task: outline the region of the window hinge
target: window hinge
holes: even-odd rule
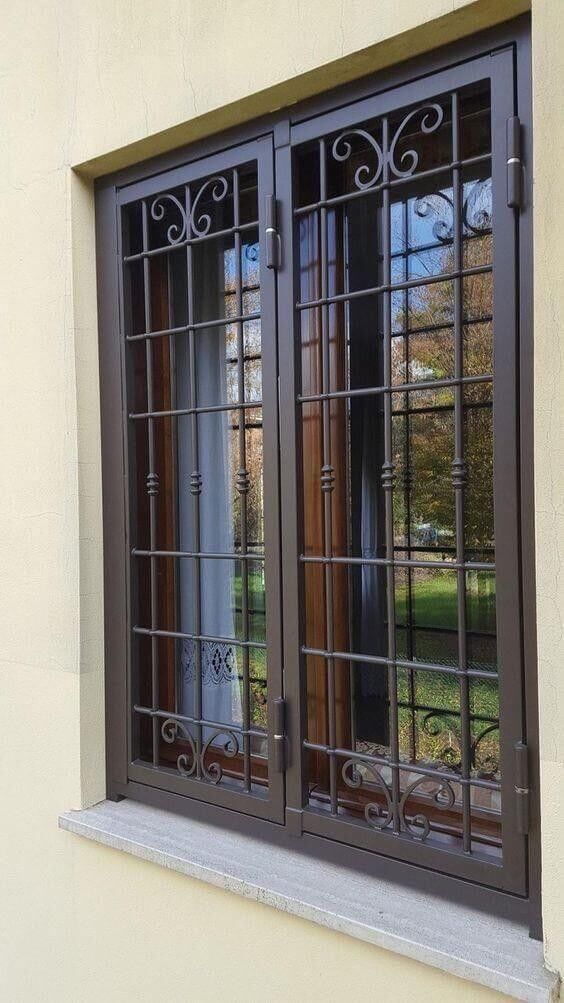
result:
[[[521,124],[518,116],[513,116],[507,119],[507,204],[509,208],[520,209],[523,205],[523,174],[521,132]]]
[[[266,264],[268,269],[277,269],[280,267],[281,255],[281,245],[280,236],[277,227],[277,205],[275,197],[269,194],[266,198],[266,228],[265,232],[266,242]]]
[[[517,829],[520,834],[526,835],[529,831],[529,775],[528,752],[527,745],[522,740],[515,743],[515,788]]]
[[[284,772],[286,768],[286,749],[287,745],[286,730],[286,701],[282,698],[274,700],[274,734],[273,738],[274,754],[274,768],[276,772]]]

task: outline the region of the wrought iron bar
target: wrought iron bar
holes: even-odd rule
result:
[[[404,527],[409,555],[411,551],[411,428],[408,397],[408,412],[405,416],[405,435],[403,489],[405,516]],[[413,634],[413,565],[408,564],[406,571],[407,577],[407,659],[412,662],[414,653]],[[408,277],[408,268],[410,237],[408,210],[408,201],[406,197],[402,202],[403,249],[402,253],[403,275],[405,281]],[[408,382],[410,377],[410,313],[409,290],[403,292],[404,300],[405,332],[405,375]],[[417,734],[415,714],[412,710],[410,724],[411,759],[415,760],[417,752]],[[411,669],[408,674],[408,679],[411,705],[415,704],[415,684],[414,673]],[[397,549],[394,545],[394,560]]]
[[[387,638],[388,664],[388,692],[390,723],[390,745],[391,757],[394,762],[399,762],[399,729],[396,656],[395,597],[393,494],[395,475],[393,459],[393,440],[391,395],[384,394],[384,461],[381,476],[385,499],[385,549],[388,562],[386,566]],[[385,289],[382,306],[383,332],[383,374],[385,387],[392,384],[391,297],[391,281],[390,247],[391,227],[390,192],[387,183],[382,192],[381,231],[383,262],[383,279],[382,288]],[[400,804],[400,779],[398,769],[392,768],[392,827],[397,835],[401,829]],[[390,154],[389,137],[389,122],[387,116],[382,121],[383,181],[388,183]]]
[[[457,567],[458,658],[461,673],[459,677],[461,722],[461,768],[463,779],[469,779],[471,766],[471,732],[469,694],[469,682],[467,672],[466,599],[466,573],[463,567]],[[455,454],[452,466],[452,481],[455,497],[455,527],[457,564],[463,565],[465,556],[464,491],[466,472],[464,457],[464,424],[463,389],[460,383],[454,388],[454,444]],[[461,378],[463,373],[463,319],[462,280],[458,276],[454,282],[454,370],[456,378]],[[454,166],[452,177],[453,191],[454,261],[456,270],[460,271],[463,265],[461,226],[462,222],[461,188],[462,180],[459,166]],[[471,817],[470,790],[465,786],[462,800],[463,852],[468,854],[471,850]],[[459,108],[458,95],[455,91],[451,96],[452,137],[453,163],[457,162],[459,155]]]
[[[247,518],[248,514],[247,495],[249,488],[249,473],[247,469],[246,446],[245,409],[241,408],[238,412],[238,454],[239,467],[236,480],[236,485],[240,501],[240,534],[241,548],[245,553],[247,549]],[[239,200],[239,174],[237,168],[233,169],[233,197],[235,232],[234,241],[235,267],[235,292],[236,312],[238,316],[242,315],[242,272],[241,265],[242,245],[240,232],[238,227],[240,211]],[[249,639],[248,565],[246,561],[241,563],[241,624],[243,639],[247,643]],[[243,689],[242,710],[243,726],[245,730],[250,726],[250,707],[249,654],[248,647],[244,645],[242,649],[243,669]],[[238,365],[237,369],[238,385],[238,402],[242,403],[245,397],[244,348],[243,325],[239,320],[236,325]],[[248,793],[251,789],[251,768],[250,745],[248,737],[243,737],[243,750],[244,788]]]
[[[251,402],[244,402],[236,404],[213,405],[171,410],[139,412],[131,412],[128,417],[133,420],[161,418],[164,417],[173,417],[211,413],[235,411],[243,409],[255,408],[258,409],[262,406],[262,401],[255,401]]]
[[[172,529],[176,547],[179,547],[178,488],[178,431],[177,422],[171,421],[171,451],[173,461],[171,465],[172,497],[173,501],[172,514]],[[173,408],[176,404],[177,399],[176,376],[177,372],[175,339],[168,340],[169,352],[169,374],[170,400]],[[174,317],[173,294],[173,279],[172,264],[170,256],[167,260],[167,286],[168,320],[169,327],[173,326]],[[173,563],[173,592],[175,608],[175,617],[179,616],[182,599],[179,585],[177,564]],[[178,656],[178,643],[174,641],[174,710],[178,712],[179,704],[179,680],[176,668],[179,661]]]
[[[389,657],[340,651],[330,651],[306,646],[302,646],[300,650],[302,654],[332,659],[340,661],[353,661],[386,666],[394,665],[409,670],[425,671],[443,673],[449,675],[458,676],[462,673],[460,669],[451,665],[420,661],[410,661],[400,658],[390,659]],[[469,677],[491,681],[497,681],[498,673],[494,670],[469,669],[466,670]]]
[[[388,280],[377,286],[319,298],[321,299],[295,303],[295,308],[300,311],[347,301],[414,288],[447,282],[451,282],[458,278],[469,277],[481,274],[491,273],[493,269],[492,264],[484,264],[461,269],[459,272],[452,271],[430,276],[419,277],[398,283],[392,283],[388,267]]]
[[[452,322],[446,321],[436,323],[410,327],[409,334],[411,335],[431,333],[452,328]],[[490,323],[494,318],[491,313],[465,319],[464,324],[466,328],[475,325]],[[397,329],[392,331],[392,339],[401,337],[405,337],[407,332],[403,329],[399,330]]]
[[[236,232],[243,233],[258,227],[258,221],[252,221],[240,224],[238,227],[231,227],[176,242],[151,249],[143,250],[134,254],[124,256],[123,260],[125,264],[156,256],[165,254],[200,243],[204,241],[233,236]]]
[[[194,275],[191,233],[192,219],[192,203],[191,188],[188,183],[185,187],[187,240],[186,247],[187,285],[188,353],[189,368],[188,393],[190,424],[191,459],[192,469],[190,476],[190,491],[192,498],[194,553],[201,553],[201,527],[200,498],[202,487],[202,479],[199,460],[199,444],[197,374],[197,367],[194,321]],[[202,719],[202,692],[201,583],[201,560],[197,556],[194,561],[193,604],[194,628],[194,636],[191,640],[194,647],[194,704],[197,719]],[[202,762],[203,736],[201,724],[196,725],[196,742],[194,760],[197,780],[202,778]]]
[[[474,376],[463,376],[434,380],[422,381],[415,383],[408,383],[393,385],[385,384],[378,387],[354,388],[347,390],[329,392],[312,395],[297,395],[297,403],[307,403],[335,399],[368,396],[382,394],[392,394],[416,391],[440,389],[469,384],[478,384],[493,382],[493,374],[481,374]],[[473,401],[470,406],[476,406]]]
[[[162,637],[180,638],[197,641],[231,645],[239,647],[249,647],[266,650],[266,643],[253,640],[243,640],[235,638],[213,636],[191,632],[174,631],[141,627],[134,625],[131,629],[133,633],[143,635]]]
[[[491,152],[464,159],[456,165],[451,162],[403,177],[393,178],[376,185],[329,198],[322,199],[294,209],[294,216],[301,216],[318,210],[324,207],[328,208],[381,192],[387,188],[394,188],[416,181],[423,180],[450,173],[454,166],[467,168],[491,160]]]
[[[303,747],[309,750],[324,753],[335,759],[352,759],[389,768],[394,776],[401,771],[410,774],[416,774],[433,779],[441,779],[462,787],[474,787],[499,792],[502,786],[498,783],[480,778],[464,778],[455,773],[414,764],[404,761],[391,759],[373,754],[357,752],[349,749],[339,747],[332,749],[324,745],[303,740]]]
[[[445,570],[455,570],[460,567],[467,571],[495,571],[495,564],[487,562],[463,562],[461,566],[455,561],[423,560],[392,558],[372,558],[341,556],[326,557],[322,555],[302,555],[298,559],[303,563],[326,564],[325,563],[350,565],[385,566],[392,564],[398,567],[434,570],[438,569]],[[413,550],[420,549],[413,546]],[[436,548],[439,553],[441,548]]]
[[[126,335],[126,341],[131,342],[144,340],[149,338],[153,339],[167,336],[172,337],[182,335],[190,332],[231,325],[240,322],[247,322],[260,319],[260,312],[257,311],[247,314],[242,313],[238,316],[227,316],[207,321],[196,322],[154,331],[147,331],[133,335]]]
[[[149,499],[149,528],[150,550],[157,549],[157,498],[159,487],[159,477],[156,471],[156,459],[154,422],[151,418],[148,422],[148,459],[147,488]],[[151,697],[153,708],[159,705],[159,660],[158,641],[156,636],[151,636]],[[145,258],[143,264],[143,279],[145,326],[150,330],[152,323],[151,283],[150,260]],[[155,560],[151,558],[150,569],[150,607],[151,629],[156,629],[158,622],[158,580]],[[149,412],[153,410],[153,385],[154,381],[152,349],[152,342],[146,341],[146,368],[147,400]],[[154,768],[159,766],[159,731],[154,721],[152,729],[152,759]],[[143,247],[147,249],[149,240],[147,201],[142,200],[142,235]]]
[[[330,400],[325,396],[322,402],[322,445],[323,465],[320,473],[323,502],[323,534],[324,556],[332,557],[332,494],[334,483],[334,472],[332,464]],[[321,299],[319,303],[321,318],[321,361],[323,394],[330,393],[330,355],[328,299],[328,250],[327,209],[323,205],[320,209],[320,277]],[[329,748],[334,748],[336,744],[336,707],[335,662],[330,655],[326,660],[326,676]],[[330,652],[334,645],[333,596],[333,573],[331,564],[325,564],[325,619],[326,647]],[[337,766],[334,757],[329,756],[329,785],[331,813],[337,816],[338,808]],[[325,200],[327,191],[326,158],[326,143],[323,137],[319,142],[320,184],[321,199]]]
[[[199,726],[208,727],[211,729],[225,729],[241,734],[245,733],[245,729],[238,725],[225,722],[221,722],[174,713],[157,708],[155,709],[146,707],[142,705],[133,705],[133,711],[139,714],[164,719],[169,719],[183,723]],[[267,732],[256,729],[249,729],[246,733],[252,737],[265,738]]]
[[[188,551],[144,550],[133,548],[131,552],[132,556],[141,557],[189,558],[196,559],[250,561],[265,561],[265,553],[241,553],[237,552],[227,553],[214,553],[202,551]],[[488,570],[493,566],[487,565]]]

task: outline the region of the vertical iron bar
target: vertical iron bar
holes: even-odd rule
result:
[[[178,513],[177,509],[178,489],[177,473],[178,469],[178,451],[177,447],[178,437],[177,419],[171,417],[171,475],[172,521],[173,545],[176,550],[180,549],[178,534]],[[177,408],[176,381],[176,341],[174,337],[169,337],[169,372],[170,406],[173,410]],[[174,325],[173,282],[172,256],[168,254],[167,261],[168,324],[171,329]],[[174,701],[173,708],[175,713],[179,713],[178,674],[176,668],[179,663],[179,653],[181,642],[174,640]],[[175,623],[179,623],[179,612],[178,599],[179,595],[177,565],[175,559],[173,572],[174,592]]]
[[[466,599],[464,527],[464,491],[466,476],[464,457],[464,406],[462,385],[459,381],[454,387],[454,421],[455,455],[452,466],[452,480],[455,496],[455,518],[457,575],[458,653],[459,668],[467,674]],[[462,280],[459,274],[462,268],[462,241],[461,172],[457,165],[453,169],[453,237],[454,271],[458,274],[454,281],[454,378],[460,380],[463,374],[463,311]],[[468,675],[462,673],[459,678],[460,685],[461,741],[461,777],[467,781],[470,777],[470,761],[471,737]],[[463,850],[468,854],[471,849],[471,813],[470,788],[468,783],[462,785],[463,828]],[[459,112],[458,95],[455,91],[451,98],[452,138],[453,163],[457,163],[459,155]]]
[[[411,523],[411,445],[410,441],[411,427],[409,411],[410,407],[409,391],[405,396],[406,411],[405,417],[404,484],[405,520],[407,556],[411,562],[412,556]],[[413,576],[411,564],[406,568],[407,576],[407,616],[406,635],[407,645],[406,656],[408,661],[413,661],[414,648],[413,639]],[[415,682],[414,673],[411,669],[409,673],[410,728],[411,760],[416,761],[417,742],[415,708]],[[402,201],[403,231],[403,276],[406,282],[409,277],[409,242],[410,238],[408,214],[408,197]],[[409,384],[410,350],[409,317],[410,311],[409,290],[404,290],[404,298],[405,377],[404,382]]]
[[[392,415],[392,352],[391,291],[383,293],[383,328],[384,350],[383,355],[384,385],[387,389],[384,395],[384,461],[382,473],[382,482],[385,493],[385,535],[387,564],[386,569],[387,591],[388,649],[389,666],[388,674],[390,724],[390,746],[392,762],[399,765],[399,738],[396,651],[395,582],[395,563],[393,509],[393,492],[395,476],[393,458]],[[391,254],[390,245],[391,223],[389,177],[389,120],[385,116],[382,122],[383,175],[382,206],[382,233],[383,285],[391,285]],[[399,833],[401,828],[399,811],[400,793],[399,766],[394,765],[392,772],[393,828],[395,833]]]
[[[158,475],[155,468],[155,439],[154,418],[148,418],[148,458],[147,489],[149,497],[149,519],[150,547],[151,553],[157,549],[157,512],[156,507],[158,491]],[[151,699],[153,711],[159,709],[159,688],[158,639],[154,634],[151,638]],[[150,606],[151,630],[158,630],[158,584],[156,563],[157,557],[150,556]],[[145,255],[143,262],[145,330],[152,330],[150,257]],[[153,352],[152,339],[148,338],[146,342],[146,360],[147,406],[149,412],[154,411],[153,392],[154,385],[153,368]],[[153,766],[157,767],[159,763],[159,718],[152,716],[152,754]],[[149,250],[148,203],[143,199],[142,206],[142,229],[143,251]]]
[[[323,463],[321,474],[321,489],[323,493],[324,537],[324,557],[332,557],[332,494],[334,483],[334,473],[331,461],[331,401],[325,398],[322,402]],[[334,752],[336,745],[336,718],[335,663],[331,653],[326,659],[326,678],[327,692],[330,808],[333,815],[338,814],[337,764]],[[325,303],[321,307],[322,392],[327,395],[330,391],[329,306]],[[326,650],[332,653],[334,648],[333,597],[333,572],[331,563],[325,563],[325,584]],[[320,210],[320,246],[321,298],[325,299],[328,294],[328,253],[327,208],[323,205]],[[326,200],[327,195],[326,162],[326,142],[322,138],[319,142],[320,170],[320,201]]]
[[[195,665],[194,692],[195,717],[197,721],[202,721],[202,642],[200,638],[202,633],[201,614],[201,557],[194,557],[193,595],[194,613],[194,632],[198,639],[190,643],[194,644]],[[199,466],[199,438],[198,415],[192,411],[190,415],[190,425],[192,470],[190,478],[190,489],[193,499],[194,553],[201,554],[200,498],[202,485],[202,478]],[[189,385],[188,390],[189,408],[196,408],[198,399],[197,388],[196,349],[195,343],[196,333],[191,326],[188,331],[189,367]],[[192,244],[188,243],[186,247],[187,275],[187,321],[190,326],[194,323],[194,277]],[[202,779],[202,765],[201,761],[203,732],[201,724],[196,724],[195,729],[196,761],[196,779]],[[191,238],[192,232],[191,219],[192,207],[190,185],[185,185],[187,236]]]
[[[237,475],[237,488],[240,499],[240,538],[241,552],[246,555],[248,546],[247,521],[248,510],[247,497],[249,486],[249,475],[246,464],[246,417],[245,410],[242,406],[238,411],[238,437],[239,467]],[[249,648],[245,644],[241,653],[243,668],[243,692],[242,709],[243,733],[244,789],[248,793],[251,789],[251,770],[250,737],[248,733],[250,726],[250,689]],[[241,265],[242,247],[241,235],[238,229],[240,220],[239,191],[239,169],[233,168],[233,192],[235,275],[235,315],[241,318],[243,311],[242,282],[242,269]],[[248,561],[244,559],[241,563],[241,604],[242,638],[246,643],[249,639]],[[238,403],[243,404],[245,399],[244,346],[243,321],[236,321],[237,343]]]

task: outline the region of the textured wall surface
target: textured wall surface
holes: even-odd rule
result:
[[[373,998],[379,986],[397,986],[396,998],[494,1000],[495,995],[424,967],[58,831],[57,813],[101,799],[104,789],[101,515],[92,177],[456,38],[525,9],[522,0],[286,0],[159,0],[0,0],[2,40],[0,51],[0,323],[2,354],[0,369],[2,491],[0,497],[0,787],[3,809],[0,830],[0,998],[7,1001],[195,999],[204,1003],[227,991],[230,1000]],[[564,300],[560,173],[563,160],[564,14],[562,0],[534,0],[535,120],[537,550],[545,873],[544,905],[549,962],[564,968],[564,673],[561,665],[564,582],[560,559],[564,549],[563,365],[560,338]]]

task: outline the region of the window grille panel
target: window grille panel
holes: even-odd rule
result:
[[[262,332],[261,309],[261,252],[257,161],[222,170],[128,204],[122,212],[126,355],[129,414],[130,477],[133,483],[131,511],[132,760],[164,775],[174,773],[185,780],[265,799],[271,782],[268,745],[269,669],[267,579],[265,538]]]
[[[304,739],[307,811],[449,851],[501,863],[503,851],[495,558],[493,455],[493,231],[490,85],[488,80],[321,136],[295,150],[294,218],[297,253],[298,431],[302,458],[300,496],[302,536],[301,581],[304,608],[301,636],[306,712]]]

